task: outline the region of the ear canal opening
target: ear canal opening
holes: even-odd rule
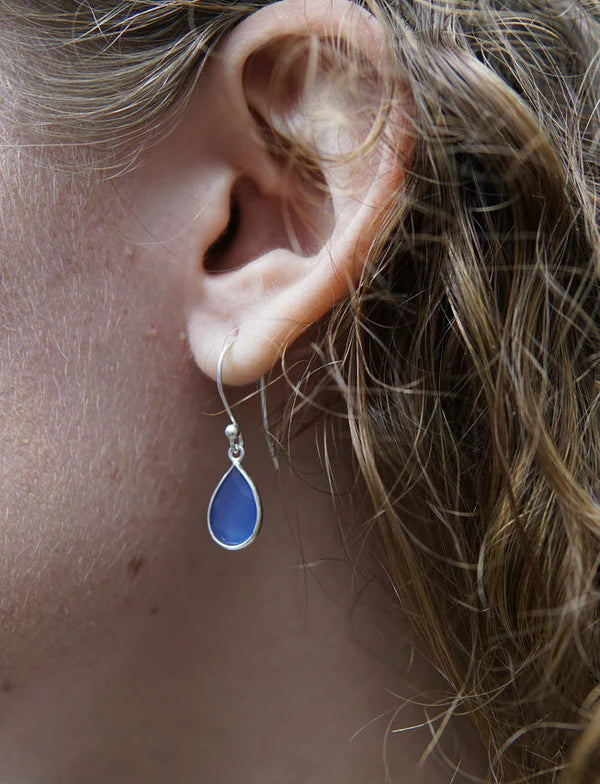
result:
[[[288,174],[283,196],[264,194],[251,177],[239,176],[232,189],[229,205],[229,217],[225,227],[219,236],[206,251],[203,260],[204,271],[208,274],[221,274],[238,269],[258,259],[272,250],[282,248],[289,250],[301,257],[311,257],[323,246],[332,222],[333,211],[329,199],[321,193],[319,205],[309,197],[301,183],[290,184]]]
[[[217,270],[232,244],[239,229],[241,219],[240,208],[234,189],[231,194],[229,208],[229,219],[227,225],[217,239],[210,245],[205,254],[203,264],[205,271],[210,272]]]

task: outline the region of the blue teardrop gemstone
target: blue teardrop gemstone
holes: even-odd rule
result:
[[[245,471],[234,464],[222,479],[213,494],[208,510],[208,525],[212,538],[219,544],[228,549],[240,549],[253,541],[257,534],[261,519],[261,511],[260,500],[255,487]]]

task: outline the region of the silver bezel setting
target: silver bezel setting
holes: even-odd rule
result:
[[[241,458],[236,458],[230,455],[232,465],[225,473],[221,479],[213,492],[208,506],[207,515],[207,524],[210,535],[214,542],[224,549],[231,550],[239,550],[245,548],[254,542],[257,537],[261,527],[262,521],[262,506],[260,496],[254,483],[248,474],[241,465]],[[235,469],[239,470],[242,475],[247,482],[252,492],[256,504],[257,516],[256,522],[251,536],[246,540],[239,544],[233,545],[229,545],[221,541],[215,534],[212,528],[210,519],[213,502],[222,484],[228,476]]]

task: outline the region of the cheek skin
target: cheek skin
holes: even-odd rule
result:
[[[182,336],[181,267],[159,248],[139,248],[129,241],[128,215],[111,184],[91,190],[65,176],[51,178],[40,169],[30,178],[31,190],[23,190],[24,172],[5,166],[0,241],[0,258],[11,295],[1,336],[0,489],[2,520],[0,556],[0,605],[2,616],[0,679],[7,691],[18,688],[101,624],[105,614],[130,601],[132,591],[153,568],[153,560],[186,545],[178,537],[188,535],[181,528],[206,495],[199,479],[208,467],[202,444],[218,424],[202,414],[215,392],[196,372]],[[16,179],[20,188],[18,202],[6,197],[16,192]],[[24,232],[23,214],[31,217]]]
[[[33,176],[5,160],[1,198],[0,263],[11,295],[0,334],[0,491],[2,523],[0,534],[0,764],[1,775],[54,781],[47,761],[56,765],[56,781],[72,763],[73,753],[47,727],[81,735],[79,752],[87,759],[106,745],[126,765],[136,742],[145,745],[140,726],[159,738],[168,735],[170,709],[186,715],[194,677],[197,691],[206,673],[197,662],[211,668],[204,630],[218,628],[219,607],[208,598],[207,585],[222,593],[218,563],[206,541],[205,508],[216,481],[225,466],[225,446],[218,462],[209,444],[223,442],[221,418],[205,416],[217,410],[214,385],[198,374],[183,336],[182,275],[176,247],[131,243],[136,219],[126,207],[127,194],[107,184],[95,188],[37,170]],[[191,741],[179,731],[172,750]],[[203,704],[196,691],[193,711]]]

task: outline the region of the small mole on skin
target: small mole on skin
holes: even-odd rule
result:
[[[6,693],[11,691],[13,687],[12,682],[8,679],[3,679],[0,685],[0,691]]]
[[[133,260],[135,253],[134,248],[132,247],[128,247],[125,252],[125,258],[128,262],[129,261]]]
[[[143,558],[139,557],[132,557],[129,561],[127,566],[129,574],[133,578],[137,577],[140,571],[144,564]]]
[[[151,615],[156,615],[158,612],[158,608],[157,606],[153,606],[150,611]]]

